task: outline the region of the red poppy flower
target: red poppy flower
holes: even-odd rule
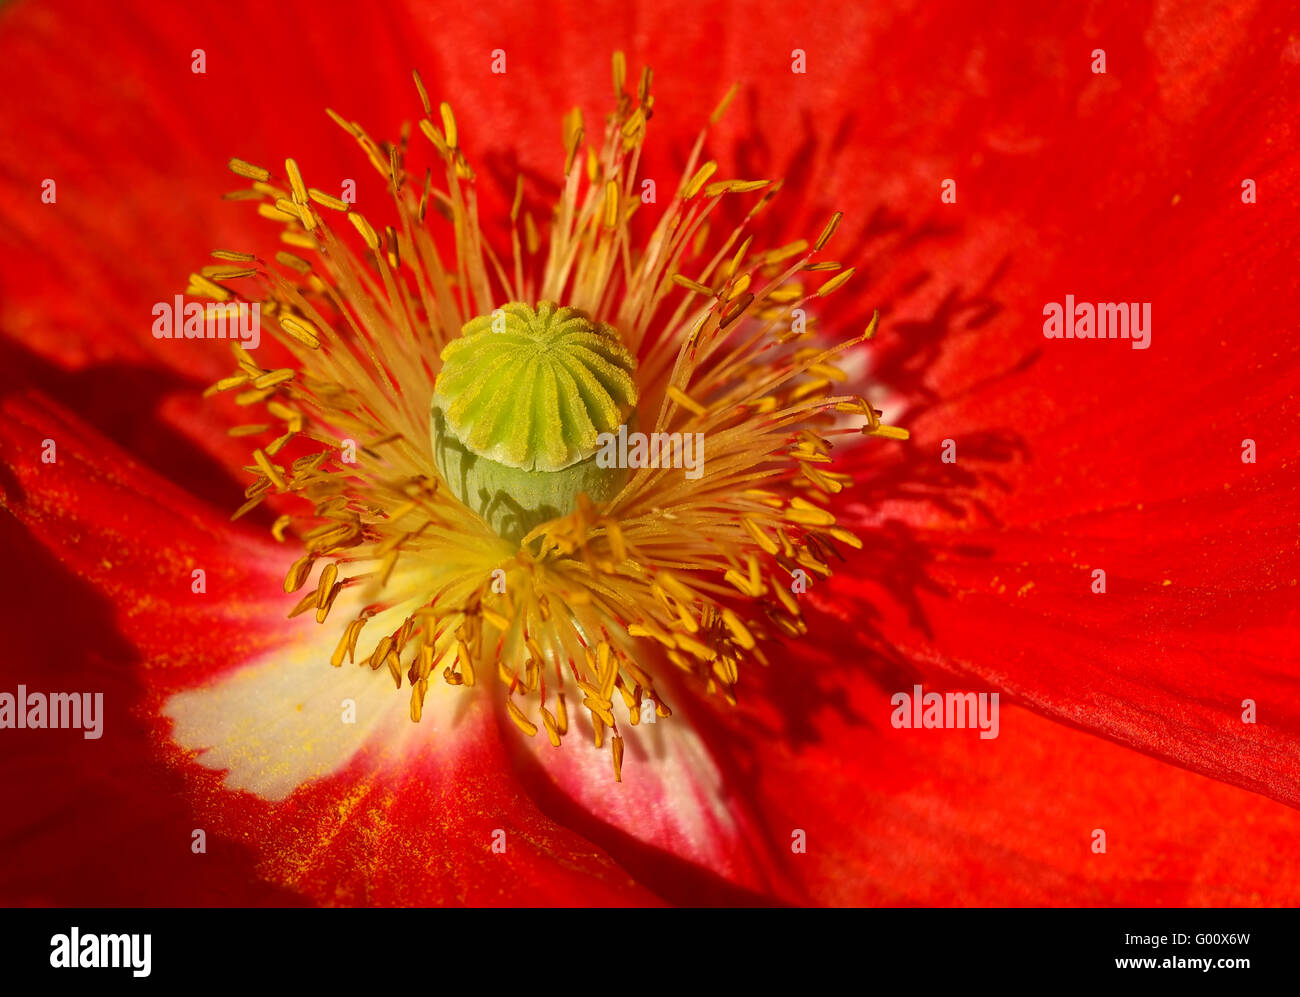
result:
[[[1300,779],[1294,645],[1300,550],[1294,527],[1297,346],[1283,339],[1297,288],[1293,103],[1300,47],[1270,7],[1049,10],[1027,3],[991,22],[961,3],[910,10],[588,4],[574,13],[480,3],[451,14],[423,5],[228,4],[203,12],[149,4],[15,3],[0,13],[6,156],[0,304],[6,370],[0,423],[8,578],[1,692],[102,692],[102,736],[5,728],[4,901],[31,904],[795,903],[1294,904]],[[601,429],[636,430],[705,432],[712,464],[695,483],[675,469],[635,469],[595,502],[552,508]],[[266,337],[246,353],[150,330],[179,294],[261,305]],[[898,727],[899,701],[917,690],[1000,695],[997,731]],[[1052,338],[1044,322],[1068,303],[1137,303],[1126,338]],[[734,80],[740,94],[697,148],[694,139]],[[476,503],[484,481],[515,502],[508,515]]]

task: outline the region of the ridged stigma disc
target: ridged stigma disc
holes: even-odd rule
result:
[[[442,352],[442,369],[436,381],[431,416],[435,459],[450,489],[507,539],[517,540],[539,523],[572,510],[581,491],[598,503],[614,496],[627,476],[625,470],[595,466],[598,434],[615,432],[632,416],[637,400],[636,363],[611,326],[594,321],[582,311],[543,301],[535,309],[517,302],[467,322],[462,337],[448,344]]]

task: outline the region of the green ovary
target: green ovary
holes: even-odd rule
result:
[[[598,504],[614,497],[626,480],[626,469],[597,467],[595,456],[600,433],[614,433],[633,416],[637,400],[636,363],[611,326],[595,321],[581,311],[543,301],[535,309],[516,302],[467,322],[462,337],[445,346],[432,404],[431,425],[435,461],[450,490],[504,538],[516,542],[540,523],[572,511],[581,492]]]

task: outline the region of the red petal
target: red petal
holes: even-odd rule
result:
[[[996,738],[983,740],[975,729],[894,729],[891,696],[922,682],[925,692],[982,688],[923,677],[867,653],[853,638],[853,621],[812,620],[826,640],[809,642],[799,671],[770,669],[754,676],[741,705],[752,704],[732,723],[734,738],[754,753],[745,792],[766,817],[765,824],[788,873],[801,879],[812,904],[1197,906],[1294,905],[1300,897],[1300,813],[1278,803],[1149,758],[1002,701]],[[806,854],[791,851],[795,830],[806,832]],[[1093,853],[1094,831],[1105,831],[1105,854]]]
[[[1293,458],[1300,345],[1285,336],[1300,288],[1295,269],[1300,213],[1283,192],[1297,176],[1289,86],[1298,76],[1293,48],[1258,15],[1237,9],[1214,28],[1181,14],[1099,30],[1095,45],[1108,48],[1114,77],[1089,78],[1083,52],[1028,63],[977,38],[978,77],[990,95],[1025,94],[1015,133],[963,130],[939,172],[962,175],[958,204],[936,209],[960,237],[950,249],[919,242],[896,269],[895,291],[922,265],[944,274],[897,306],[879,375],[919,407],[906,418],[914,440],[864,453],[860,466],[871,559],[860,563],[862,598],[885,605],[880,641],[921,661],[985,680],[1046,714],[1291,804],[1300,804],[1300,716],[1289,653],[1299,620],[1295,587],[1300,568],[1293,499],[1300,469]],[[1153,331],[1148,350],[1123,341],[1045,340],[1042,307],[1069,294],[1081,301],[1151,302]],[[935,83],[951,87],[941,121],[962,110],[959,68],[938,61]],[[1242,178],[1259,183],[1259,204],[1242,203]],[[1258,463],[1242,464],[1244,440],[1258,445]],[[957,463],[942,464],[943,440],[955,441]],[[1106,571],[1106,594],[1093,594],[1095,569]],[[1242,722],[1247,699],[1257,704],[1258,723]],[[881,517],[902,518],[911,526],[883,529]],[[1051,122],[1029,96],[1055,108]]]

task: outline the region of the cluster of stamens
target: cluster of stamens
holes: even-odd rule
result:
[[[616,778],[622,766],[624,726],[672,713],[663,698],[663,661],[733,702],[743,661],[764,661],[764,642],[804,635],[799,579],[826,578],[839,545],[861,546],[826,507],[852,480],[831,468],[831,437],[848,432],[902,439],[861,396],[835,392],[846,376],[834,360],[876,328],[833,345],[820,345],[809,308],[843,285],[854,271],[817,258],[837,227],[837,213],[816,240],[755,252],[748,229],[781,187],[769,181],[715,180],[716,162],[701,162],[704,132],[695,143],[682,181],[642,247],[632,245],[631,215],[644,209],[636,172],[653,104],[648,70],[632,95],[620,53],[613,64],[617,101],[599,149],[587,145],[580,112],[565,117],[564,186],[552,216],[540,227],[526,208],[522,177],[511,209],[511,259],[498,259],[480,227],[474,181],[448,104],[435,111],[417,74],[424,114],[419,123],[446,183],[435,187],[433,167],[413,176],[410,126],[395,143],[375,143],[359,124],[328,112],[361,147],[392,195],[382,226],[341,199],[306,184],[295,161],[285,160],[283,176],[236,159],[230,167],[252,184],[228,197],[257,200],[259,214],[280,224],[282,248],[269,260],[255,253],[217,251],[219,263],[192,275],[189,293],[218,301],[257,300],[291,361],[270,369],[235,345],[236,371],[212,387],[265,416],[231,429],[232,435],[262,439],[246,469],[254,478],[236,518],[270,502],[275,538],[304,548],[285,575],[285,591],[307,591],[289,615],[311,612],[324,624],[343,591],[354,590],[360,610],[343,626],[331,663],[360,662],[411,686],[410,717],[418,722],[435,669],[452,686],[499,682],[509,716],[529,736],[542,729],[557,747],[570,728],[568,697],[579,697],[597,747],[609,742]],[[556,302],[613,329],[636,362],[636,416],[646,431],[705,434],[708,466],[697,481],[667,467],[638,468],[600,501],[580,494],[571,508],[512,537],[497,531],[442,478],[429,423],[442,356],[470,324],[517,303]],[[742,221],[715,245],[708,222],[724,198],[761,193]],[[404,621],[388,633],[365,632],[368,620],[396,608]],[[443,259],[434,229],[449,224],[456,258]],[[834,274],[813,290],[803,276]]]

